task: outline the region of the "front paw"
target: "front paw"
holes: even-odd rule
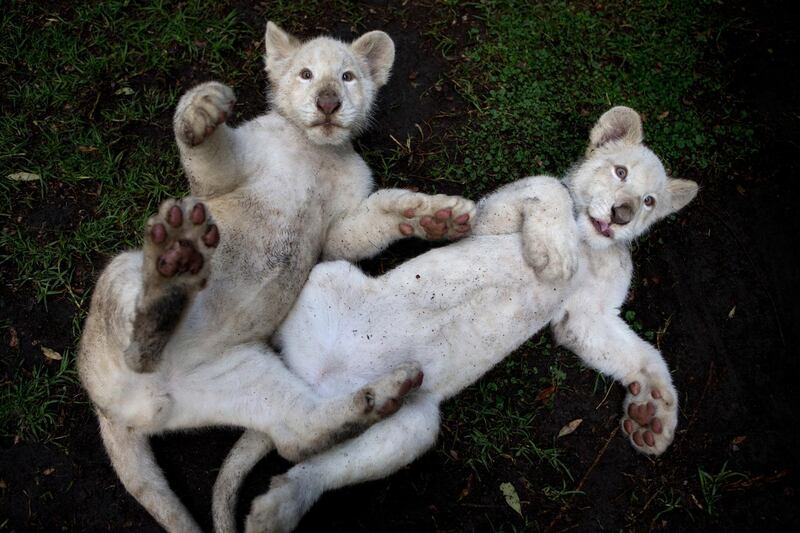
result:
[[[178,140],[190,146],[195,146],[199,145],[212,135],[219,125],[223,124],[232,113],[236,100],[233,90],[227,86],[218,82],[207,82],[192,89],[182,97],[177,107],[174,119],[174,126],[175,134]]]
[[[643,453],[657,456],[664,452],[673,440],[678,419],[677,394],[672,384],[667,381],[656,379],[643,372],[627,385],[628,393],[623,404],[624,412],[621,424],[623,430],[636,450]]]
[[[543,280],[549,282],[562,282],[570,280],[577,270],[579,259],[579,248],[577,240],[571,236],[560,238],[552,236],[540,236],[524,235],[525,240],[523,248],[526,261]]]
[[[476,211],[476,207],[473,201],[460,197],[440,194],[436,195],[430,195],[409,192],[398,199],[397,204],[393,207],[402,217],[398,227],[399,231],[405,236],[415,236],[431,240],[440,240],[444,239],[453,240],[461,238],[469,234]]]

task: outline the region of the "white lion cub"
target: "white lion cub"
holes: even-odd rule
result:
[[[394,42],[383,32],[369,32],[350,44],[323,37],[302,43],[270,23],[266,32],[266,69],[272,83],[272,111],[233,130],[224,123],[235,105],[232,90],[218,82],[203,83],[183,96],[174,115],[175,133],[193,197],[164,203],[148,224],[143,250],[116,256],[98,280],[82,338],[78,362],[81,380],[97,410],[104,445],[124,486],[169,531],[200,531],[196,523],[168,486],[153,457],[147,437],[158,432],[214,425],[234,425],[257,429],[286,457],[297,461],[358,432],[397,409],[403,396],[422,382],[418,364],[402,362],[378,373],[362,387],[323,398],[286,368],[264,342],[284,318],[319,257],[357,259],[372,255],[402,236],[453,238],[466,234],[475,204],[457,197],[424,195],[400,190],[383,190],[370,195],[374,185],[369,169],[349,142],[364,127],[378,88],[386,83],[394,57]]]
[[[323,491],[392,474],[433,446],[439,431],[439,403],[466,388],[548,323],[558,342],[570,348],[590,366],[617,379],[628,389],[621,426],[637,451],[658,456],[672,442],[677,422],[677,395],[666,364],[658,350],[637,336],[618,315],[633,273],[629,244],[653,223],[688,204],[699,190],[695,182],[668,178],[659,159],[645,146],[639,114],[628,108],[617,106],[604,114],[592,130],[586,157],[566,176],[565,185],[551,177],[530,177],[508,185],[480,201],[472,236],[461,242],[420,255],[378,278],[370,278],[345,261],[318,264],[277,336],[287,365],[322,394],[333,397],[357,389],[411,357],[422,365],[426,380],[394,417],[381,421],[356,438],[306,460],[274,479],[269,492],[255,500],[246,523],[249,531],[290,531]],[[255,441],[246,436],[233,450],[219,477],[232,481],[259,451]]]

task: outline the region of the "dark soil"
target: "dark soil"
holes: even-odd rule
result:
[[[797,306],[798,263],[791,259],[798,228],[797,206],[798,66],[794,53],[798,38],[792,21],[776,6],[736,12],[757,21],[755,32],[728,35],[721,45],[729,57],[737,95],[769,125],[757,133],[766,149],[727,181],[708,184],[677,222],[650,233],[636,248],[638,270],[631,301],[627,305],[643,323],[657,325],[672,317],[662,348],[681,394],[682,417],[672,449],[655,462],[635,453],[617,430],[623,392],[617,386],[599,407],[592,374],[572,366],[552,409],[536,420],[536,432],[552,436],[568,420],[584,418],[577,433],[558,442],[566,451],[562,459],[576,478],[565,487],[583,492],[556,502],[536,490],[543,483],[560,487],[562,479],[544,465],[499,457],[490,469],[473,470],[463,460],[463,445],[455,436],[458,428],[445,425],[438,447],[390,478],[326,493],[301,523],[300,531],[488,531],[510,523],[529,530],[688,529],[770,530],[800,525],[797,502],[798,431],[793,409],[797,402]],[[78,403],[61,414],[61,439],[54,444],[8,443],[0,453],[0,528],[15,531],[159,531],[158,526],[121,486],[107,460],[88,403]],[[378,4],[363,26],[388,30],[399,47],[393,78],[382,92],[374,128],[360,139],[364,150],[392,146],[390,135],[402,142],[420,126],[436,136],[458,123],[466,108],[446,82],[433,89],[449,66],[417,28],[400,20],[386,20],[386,10]],[[156,438],[153,445],[174,489],[205,528],[210,529],[210,495],[216,471],[239,431],[210,430]],[[1,318],[13,323],[22,341],[41,338],[56,349],[68,346],[72,306],[55,301],[40,306],[32,295],[2,287]],[[729,470],[746,474],[748,480],[727,485],[714,516],[708,514],[698,479],[698,465],[714,474],[726,463]],[[240,520],[255,496],[266,491],[271,476],[285,471],[289,464],[273,456],[262,462],[249,477],[240,504]],[[77,202],[43,213],[26,213],[27,223],[68,225],[82,208]],[[263,106],[263,80],[254,80],[252,87],[239,88],[241,118],[252,118]],[[425,248],[419,243],[398,245],[365,266],[374,273]],[[525,526],[499,495],[499,484],[514,481],[531,524]],[[325,30],[350,39],[348,24],[331,19],[325,27],[289,27],[305,37]],[[663,494],[680,495],[683,508],[664,513]],[[425,173],[424,158],[399,169],[413,176]],[[262,24],[257,12],[242,8],[255,28]],[[203,74],[192,73],[181,82],[185,90]],[[458,399],[446,405],[446,411],[458,410]],[[525,357],[527,348],[511,357]]]

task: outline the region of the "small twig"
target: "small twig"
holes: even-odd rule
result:
[[[610,443],[614,438],[619,430],[619,426],[616,426],[609,436],[605,443],[596,455],[594,460],[581,479],[570,497],[561,508],[558,514],[543,531],[552,531],[554,527],[560,520],[569,507],[569,504],[577,493],[580,493],[589,476],[604,455]]]
[[[699,400],[697,402],[684,431],[688,431],[693,424],[695,420],[699,410],[700,406],[704,399],[713,379],[715,366],[712,360],[709,365],[708,376]]]
[[[605,395],[601,401],[595,408],[595,410],[598,410],[606,401],[614,385],[614,383],[608,386],[608,387]]]

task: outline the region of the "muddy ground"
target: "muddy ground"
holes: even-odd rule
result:
[[[542,484],[560,485],[562,480],[543,464],[500,458],[488,469],[473,470],[465,464],[457,427],[445,425],[438,447],[390,478],[327,493],[300,524],[300,531],[438,531],[650,529],[725,529],[743,531],[800,525],[797,508],[798,429],[794,408],[797,398],[797,262],[792,260],[798,227],[798,67],[792,50],[798,41],[790,20],[777,8],[765,12],[748,11],[760,29],[727,46],[737,93],[773,125],[757,132],[767,148],[726,181],[704,186],[696,201],[680,215],[678,223],[654,231],[636,251],[638,273],[629,307],[645,322],[659,324],[672,317],[662,346],[681,394],[682,415],[675,443],[664,456],[654,461],[636,454],[616,430],[623,392],[617,387],[601,402],[593,392],[594,376],[574,366],[567,371],[568,389],[558,394],[554,407],[537,418],[534,433],[553,435],[566,421],[583,418],[579,432],[558,442],[565,452],[562,459],[575,477],[565,487],[583,492],[555,500],[536,489]],[[0,531],[156,531],[160,529],[122,487],[105,457],[89,405],[77,402],[62,413],[58,444],[6,443],[0,453]],[[428,90],[449,66],[415,27],[384,19],[379,8],[364,25],[389,31],[399,47],[393,79],[382,93],[374,128],[361,139],[365,148],[386,146],[389,133],[402,140],[419,122],[440,133],[456,126],[466,106],[446,84],[441,91]],[[210,528],[210,494],[216,471],[239,431],[210,430],[153,439],[156,453],[173,487],[204,527]],[[2,318],[12,320],[21,336],[63,345],[75,310],[62,301],[37,304],[33,294],[2,287]],[[698,478],[698,466],[716,474],[725,463],[729,470],[746,474],[725,484],[716,514],[709,514]],[[284,471],[289,464],[273,456],[262,462],[248,479],[239,512],[241,520],[252,497],[266,490],[271,476]],[[261,106],[264,80],[254,80],[252,86],[241,88],[240,119],[253,117]],[[504,503],[497,487],[508,480],[518,486],[528,526]],[[426,248],[420,244],[405,244],[364,266],[376,273],[398,257],[406,257]],[[349,27],[336,22],[306,27],[309,36],[323,29],[350,38]],[[184,89],[203,78],[203,73],[189,73],[181,83]],[[680,507],[671,511],[665,497],[676,494]],[[425,166],[407,169],[413,174],[425,173]],[[457,399],[446,406],[448,412],[459,408]],[[511,357],[526,357],[527,347]],[[244,8],[244,16],[258,16]]]

